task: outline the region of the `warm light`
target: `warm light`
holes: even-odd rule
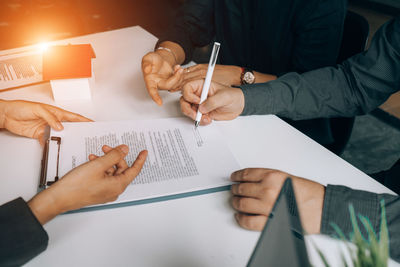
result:
[[[39,43],[38,46],[41,51],[41,52],[45,52],[49,47],[49,43],[43,42],[41,43]]]

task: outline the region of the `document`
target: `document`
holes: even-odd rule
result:
[[[2,55],[0,55],[0,90],[3,90],[22,86],[41,82],[43,81],[42,70],[42,51],[39,49],[33,49],[25,51],[18,52]]]
[[[142,171],[115,203],[119,203],[160,197],[225,187],[231,184],[230,179],[231,173],[239,169],[239,165],[225,142],[223,137],[216,127],[211,126],[195,128],[193,122],[186,118],[170,118],[166,119],[108,122],[64,123],[64,130],[60,132],[51,131],[50,138],[56,139],[58,136],[60,141],[59,147],[56,142],[51,142],[49,146],[47,173],[47,181],[51,181],[57,174],[60,178],[73,168],[87,161],[90,154],[103,155],[102,146],[107,145],[114,147],[120,144],[125,144],[129,146],[129,154],[125,157],[128,165],[132,164],[141,150],[148,150],[148,157]]]

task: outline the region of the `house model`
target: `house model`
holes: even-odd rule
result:
[[[92,47],[90,44],[81,44],[77,45],[50,46],[43,54],[43,80],[50,81],[53,95],[55,101],[87,100],[91,100],[91,85],[93,88],[94,82],[94,78],[92,64],[92,59],[96,57]]]

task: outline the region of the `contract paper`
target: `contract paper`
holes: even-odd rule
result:
[[[42,68],[42,51],[39,49],[33,49],[31,50],[18,52],[2,55],[0,55],[0,90],[3,90],[27,85],[41,82],[43,81]]]
[[[217,128],[212,126],[195,128],[191,120],[184,118],[171,118],[167,119],[109,122],[64,123],[64,130],[60,132],[51,131],[51,136],[61,137],[59,160],[59,177],[81,164],[87,162],[89,154],[103,155],[101,148],[104,144],[114,147],[120,144],[125,144],[129,146],[129,153],[126,158],[129,167],[136,158],[139,152],[143,150],[148,150],[148,157],[142,171],[126,190],[118,199],[116,203],[147,199],[198,191],[230,185],[230,174],[240,168],[238,164]],[[47,174],[48,180],[55,176],[56,170],[55,144],[50,151]]]

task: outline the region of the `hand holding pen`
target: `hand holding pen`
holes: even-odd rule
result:
[[[215,82],[211,82],[212,77],[220,46],[220,43],[215,43],[213,48],[207,72],[205,81],[201,80],[196,80],[185,84],[182,90],[182,96],[180,100],[181,111],[187,116],[195,120],[195,125],[197,128],[199,124],[205,125],[209,124],[214,120],[232,120],[241,114],[244,108],[244,96],[241,89],[223,85]]]

